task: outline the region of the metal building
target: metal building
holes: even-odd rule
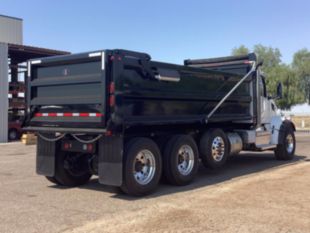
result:
[[[23,20],[19,18],[12,17],[0,15],[0,42],[7,43],[19,44],[19,45],[23,44]]]
[[[0,142],[6,142],[8,137],[7,132],[8,134],[8,43],[18,44],[22,44],[23,40],[22,35],[23,35],[22,26],[23,21],[21,19],[0,15]]]
[[[46,49],[23,45],[23,19],[0,15],[0,142],[7,142],[8,138],[8,115],[9,111],[15,114],[25,108],[25,98],[20,98],[19,92],[23,92],[24,96],[26,95],[25,90],[25,84],[27,80],[20,81],[19,78],[20,74],[25,72],[25,66],[22,64],[29,59],[50,56],[68,54],[68,52]]]

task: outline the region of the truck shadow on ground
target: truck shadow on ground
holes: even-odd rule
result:
[[[174,186],[167,184],[163,181],[160,184],[157,190],[153,194],[143,197],[132,197],[122,193],[119,188],[111,187],[99,184],[97,178],[92,179],[88,184],[79,187],[78,188],[111,193],[113,198],[115,198],[132,201],[157,197],[174,193],[183,192],[217,184],[237,178],[272,169],[276,169],[281,167],[288,166],[304,161],[304,162],[309,161],[306,156],[296,155],[294,159],[290,161],[279,161],[275,159],[273,153],[247,153],[249,152],[231,157],[223,168],[217,171],[213,171],[204,167],[205,166],[200,165],[198,173],[195,180],[190,185],[184,186]],[[51,186],[49,187],[65,189],[63,187],[57,186]]]

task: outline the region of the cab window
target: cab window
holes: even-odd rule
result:
[[[266,86],[265,77],[261,75],[260,78],[260,89],[259,87],[260,91],[260,95],[264,97],[268,97],[267,96]]]

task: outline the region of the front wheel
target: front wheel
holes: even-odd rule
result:
[[[279,143],[276,148],[274,154],[275,152],[275,155],[276,159],[281,160],[291,160],[294,158],[295,152],[296,143],[294,131],[289,125],[285,125],[283,131],[283,136],[282,134],[279,140]]]
[[[124,159],[123,174],[123,183],[121,188],[125,193],[136,196],[139,196],[147,194],[155,190],[159,182],[161,176],[162,166],[161,156],[160,151],[158,147],[155,142],[150,139],[146,138],[135,138],[128,142],[125,147]]]

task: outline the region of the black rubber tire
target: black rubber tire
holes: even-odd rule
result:
[[[45,176],[47,180],[54,184],[59,185],[61,184],[56,180],[56,178],[55,177],[51,177]]]
[[[198,171],[199,157],[198,149],[195,141],[191,136],[183,135],[174,135],[168,142],[165,147],[163,157],[163,172],[166,179],[170,184],[182,186],[180,185],[186,185],[193,181]],[[181,174],[178,168],[178,151],[182,145],[187,145],[191,147],[193,151],[194,157],[194,162],[193,167],[190,173],[186,175]]]
[[[224,166],[226,162],[229,155],[229,142],[227,136],[223,130],[219,129],[212,129],[204,133],[200,140],[199,149],[201,160],[205,167],[212,169],[219,169]],[[217,161],[213,158],[212,153],[212,144],[213,140],[217,137],[221,137],[223,139],[224,143],[224,154],[221,160]]]
[[[277,160],[291,160],[294,158],[296,146],[296,141],[294,131],[290,125],[284,125],[283,128],[283,135],[280,135],[279,143],[276,148],[274,152],[275,156]],[[294,145],[293,149],[291,153],[287,151],[287,141],[286,139],[289,134],[292,136],[293,140],[293,145]]]
[[[19,138],[19,134],[17,130],[15,129],[11,129],[13,128],[9,129],[8,135],[8,139],[11,141],[18,140]]]
[[[140,138],[136,138],[131,140],[126,143],[124,152],[123,165],[123,182],[121,186],[121,190],[126,193],[133,196],[140,196],[152,193],[157,187],[161,177],[162,169],[162,163],[161,154],[159,149],[157,145],[153,140],[146,138]],[[133,171],[133,167],[136,156],[140,151],[145,149],[149,150],[154,155],[155,163],[155,171],[154,175],[152,179],[149,183],[145,184],[140,184],[135,180]]]
[[[79,162],[80,163],[81,169],[78,173],[74,174],[67,169],[69,168],[65,168],[66,166],[66,160],[68,156],[78,156],[74,153],[62,152],[58,152],[58,154],[56,154],[55,174],[54,178],[58,183],[58,184],[71,187],[82,185],[87,183],[90,179],[92,175],[88,168],[88,163],[86,155],[82,156]]]

